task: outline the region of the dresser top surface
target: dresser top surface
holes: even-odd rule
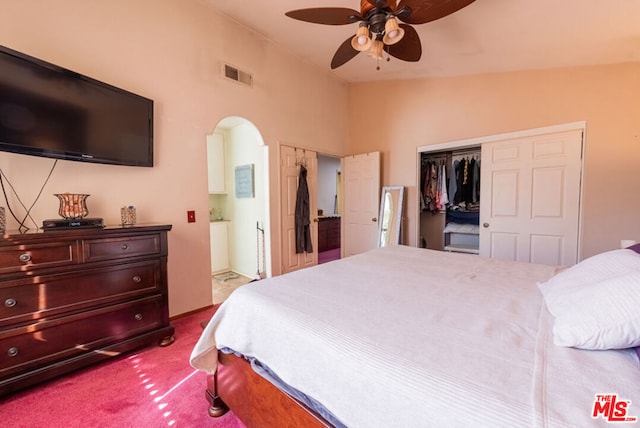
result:
[[[98,228],[71,228],[60,230],[45,231],[41,229],[33,229],[23,232],[16,230],[5,231],[0,237],[0,242],[5,241],[10,241],[18,239],[51,239],[73,237],[81,236],[102,235],[113,233],[129,233],[133,234],[138,233],[160,231],[170,231],[173,225],[161,224],[137,224],[133,226],[109,225]]]

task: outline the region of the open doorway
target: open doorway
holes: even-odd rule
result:
[[[341,252],[341,220],[339,203],[340,199],[339,195],[341,182],[341,158],[318,154],[317,168],[318,172],[317,194],[318,234],[318,264],[319,264],[339,259]]]
[[[208,174],[208,197],[210,217],[210,236],[213,304],[221,303],[238,287],[252,281],[272,275],[269,257],[270,252],[268,166],[268,149],[256,127],[246,119],[238,117],[229,117],[220,121],[212,133],[207,136]]]
[[[341,240],[340,181],[341,159],[320,154],[315,151],[281,144],[279,148],[280,180],[280,193],[281,257],[283,274],[341,258]],[[301,249],[300,241],[305,239],[303,229],[296,226],[303,217],[305,206],[308,207],[309,223],[309,234],[311,238],[311,248],[305,247]],[[299,185],[304,182],[308,192],[299,193]],[[298,212],[298,207],[302,207],[302,212]]]

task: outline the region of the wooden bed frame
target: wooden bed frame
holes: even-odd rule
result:
[[[331,427],[332,425],[306,406],[283,392],[253,370],[249,362],[232,354],[226,354],[218,351],[218,366],[215,374],[207,376],[207,384],[206,397],[210,404],[209,415],[213,417],[223,416],[230,408],[247,427],[270,427],[279,428],[284,426],[312,428]]]

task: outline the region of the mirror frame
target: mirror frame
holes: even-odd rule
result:
[[[378,220],[379,225],[378,230],[378,235],[377,244],[378,248],[388,245],[396,245],[400,244],[401,231],[402,227],[402,222],[405,186],[383,186],[380,201],[380,210]],[[393,218],[389,220],[397,226],[393,232],[393,236],[390,236],[386,243],[383,244],[382,241],[386,195],[399,190],[399,196],[398,201],[393,201],[394,205],[394,208],[392,212]]]

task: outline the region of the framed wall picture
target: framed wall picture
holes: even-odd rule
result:
[[[245,165],[235,166],[235,196],[238,198],[251,198],[255,197],[254,182],[254,164],[249,164]]]

